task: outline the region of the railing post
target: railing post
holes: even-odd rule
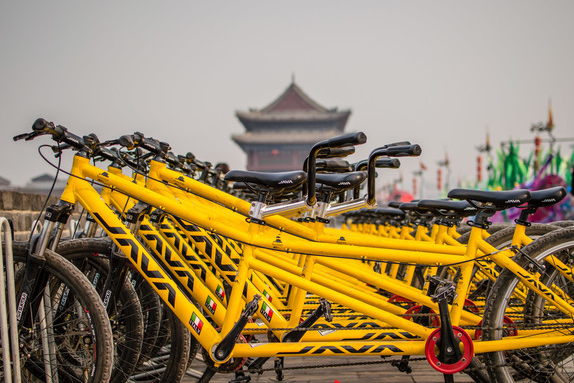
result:
[[[14,267],[12,247],[12,232],[8,221],[5,217],[0,217],[0,264],[1,268],[0,273],[0,333],[2,349],[2,356],[4,367],[4,378],[6,383],[21,383],[19,346],[17,329],[16,310],[14,276]]]

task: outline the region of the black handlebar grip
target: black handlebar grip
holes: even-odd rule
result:
[[[417,144],[412,145],[398,146],[387,147],[385,155],[392,157],[396,157],[415,156],[419,156],[422,152],[422,148]]]
[[[385,145],[385,147],[400,146],[411,145],[411,142],[409,141],[399,141],[401,142],[396,142],[389,144]]]
[[[395,169],[400,168],[401,163],[399,159],[397,158],[378,158],[375,163],[375,167],[380,168],[390,168]]]
[[[337,158],[346,157],[355,153],[355,147],[353,146],[342,146],[344,147],[331,148],[327,148],[321,149],[317,155],[317,158]]]
[[[375,162],[375,167],[380,168],[388,168],[395,169],[400,168],[401,163],[399,159],[395,158],[378,158]],[[353,165],[356,171],[363,170],[367,169],[368,165],[368,160],[362,160]]]
[[[38,118],[34,123],[32,127],[32,130],[35,131],[44,131],[50,124],[49,122],[42,118]]]
[[[356,145],[363,144],[367,141],[366,135],[362,132],[357,132],[355,133],[350,133],[328,139],[322,142],[323,145],[329,147],[334,148],[352,145]]]
[[[353,170],[351,166],[348,161],[339,159],[326,159],[317,161],[317,169],[325,171],[325,170],[329,171],[338,172],[348,172]]]

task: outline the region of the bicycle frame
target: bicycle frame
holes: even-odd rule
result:
[[[480,318],[470,313],[463,313],[464,301],[470,282],[474,258],[480,249],[484,252],[489,250],[480,229],[473,228],[468,248],[403,241],[389,244],[386,248],[367,247],[373,239],[353,236],[351,247],[346,237],[342,241],[326,234],[322,234],[281,217],[269,216],[266,221],[281,231],[244,221],[249,204],[167,169],[160,179],[172,178],[173,183],[218,203],[191,205],[165,196],[89,164],[89,160],[81,155],[75,155],[71,176],[61,198],[64,202],[72,204],[78,202],[90,213],[145,278],[204,347],[212,353],[212,357],[218,363],[225,362],[214,357],[213,350],[231,330],[242,309],[242,296],[245,283],[254,270],[345,306],[407,332],[421,340],[397,341],[348,341],[257,344],[237,344],[229,357],[360,354],[397,355],[424,354],[426,339],[433,330],[354,298],[348,297],[305,278],[288,272],[263,261],[265,249],[325,257],[366,258],[376,260],[435,265],[467,262],[461,265],[461,277],[456,290],[458,296],[451,305],[450,316],[453,324],[457,325],[463,319],[476,324]],[[244,244],[244,250],[227,308],[223,327],[220,333],[211,325],[170,276],[152,257],[101,198],[85,178],[93,179],[144,202],[220,235],[231,238]],[[535,337],[536,331],[524,331],[524,336],[489,342],[475,342],[475,352],[481,352],[539,346],[543,344],[574,342],[574,336],[547,336]],[[527,287],[541,295],[565,313],[574,314],[574,308],[539,282],[528,272],[516,264],[503,252],[490,255],[493,261],[515,273]],[[399,286],[401,293],[414,301],[436,309],[437,305],[418,291],[406,289],[402,282]],[[221,205],[228,205],[244,216],[239,216]],[[393,288],[392,283],[383,279],[382,285]],[[168,186],[158,183],[160,188]]]

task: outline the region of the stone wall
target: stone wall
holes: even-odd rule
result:
[[[43,216],[38,216],[46,200],[46,195],[19,192],[2,190],[0,193],[0,216],[12,220],[14,227],[15,240],[27,240],[34,221],[39,218],[43,222]],[[50,197],[47,206],[58,202],[58,197]]]

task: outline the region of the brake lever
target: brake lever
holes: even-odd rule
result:
[[[45,133],[41,132],[32,132],[30,133],[24,133],[13,137],[14,142],[15,141],[18,141],[24,139],[27,141],[33,140],[36,137]]]
[[[17,141],[21,140],[25,138],[30,134],[28,133],[24,133],[13,137],[13,141]]]
[[[51,148],[54,153],[56,158],[60,157],[61,156],[63,151],[72,147],[72,146],[66,143],[65,143],[58,146],[55,145],[51,146]]]

